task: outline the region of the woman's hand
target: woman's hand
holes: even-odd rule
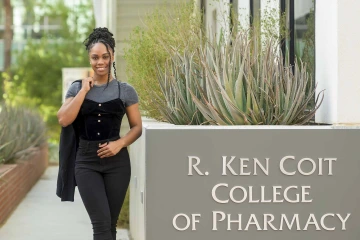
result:
[[[94,83],[93,77],[88,77],[84,79],[82,79],[82,89],[86,92],[87,92],[93,87]]]
[[[106,143],[99,145],[99,149],[97,152],[99,157],[101,158],[110,157],[116,155],[122,148],[122,146],[119,141],[110,141],[108,144]]]

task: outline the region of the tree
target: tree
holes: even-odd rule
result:
[[[31,107],[38,108],[44,119],[47,123],[50,138],[54,141],[58,140],[60,131],[60,126],[57,120],[56,114],[61,105],[62,89],[62,68],[67,67],[83,67],[89,65],[87,53],[82,42],[91,31],[95,23],[91,9],[91,2],[80,5],[75,8],[69,8],[61,1],[55,1],[41,6],[44,14],[38,18],[40,19],[48,15],[49,21],[56,21],[62,26],[59,31],[48,34],[42,33],[43,37],[40,39],[30,39],[23,50],[17,54],[17,64],[11,68],[13,76],[12,80],[6,82],[6,101],[14,105],[24,105]],[[76,22],[76,18],[86,20]]]

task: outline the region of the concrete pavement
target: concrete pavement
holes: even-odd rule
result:
[[[89,240],[93,239],[92,234],[92,226],[77,189],[76,187],[75,202],[61,202],[55,193],[58,168],[57,166],[49,166],[41,178],[31,190],[0,229],[0,240]],[[129,240],[128,231],[124,229],[117,229],[117,240]]]

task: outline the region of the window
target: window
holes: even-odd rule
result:
[[[307,64],[308,71],[314,79],[315,71],[315,5],[315,0],[216,0],[199,0],[201,8],[204,12],[203,23],[209,34],[210,33],[219,35],[221,29],[232,27],[234,23],[230,21],[230,26],[226,26],[221,16],[228,11],[226,7],[229,3],[233,8],[232,12],[236,16],[241,26],[246,28],[249,25],[260,24],[261,31],[267,31],[282,38],[281,45],[281,49],[289,64],[293,66],[296,59],[300,59]],[[230,19],[233,19],[229,12]]]
[[[309,71],[314,75],[315,67],[315,4],[314,0],[295,0],[294,7],[294,37],[295,41],[294,46],[294,52],[296,57],[299,58],[308,64]]]

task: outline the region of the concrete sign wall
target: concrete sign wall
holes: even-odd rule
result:
[[[359,240],[360,230],[358,224],[360,220],[360,193],[358,184],[360,180],[360,130],[350,129],[313,128],[309,127],[299,128],[246,128],[242,127],[216,128],[199,127],[189,128],[170,126],[172,127],[145,127],[145,151],[144,208],[145,240],[163,239],[216,240],[250,239],[263,240],[302,240],[306,239],[327,240]]]

